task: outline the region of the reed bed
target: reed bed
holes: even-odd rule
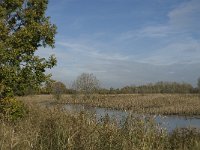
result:
[[[110,120],[108,115],[99,122],[94,117],[90,116],[83,112],[76,114],[72,114],[69,112],[64,111],[58,106],[47,108],[41,108],[34,104],[31,103],[28,105],[29,109],[29,113],[22,119],[10,122],[1,118],[0,129],[0,149],[3,150],[66,150],[135,150],[162,150],[179,149],[183,150],[196,149],[200,149],[200,132],[196,129],[180,129],[175,131],[171,134],[167,134],[166,131],[155,124],[153,118],[136,118],[132,116],[128,117],[125,124],[121,127],[117,126],[115,122]]]
[[[127,110],[138,113],[158,114],[165,115],[176,115],[195,116],[199,116],[200,114],[200,96],[196,94],[142,94],[123,94],[121,95],[94,95],[87,98],[82,95],[77,96],[75,97],[67,95],[64,95],[63,98],[64,102],[69,103],[77,103],[91,106],[104,107],[108,108],[117,109]]]
[[[56,101],[57,103],[67,103],[80,104],[97,107],[102,107],[121,110],[125,110],[137,113],[142,113],[162,115],[176,115],[191,116],[200,117],[200,95],[196,94],[128,94],[106,95],[99,95],[95,94],[95,95],[86,96],[82,95],[62,95],[62,97],[60,101]],[[26,102],[38,103],[47,102],[52,103],[50,102],[55,102],[55,99],[54,99],[52,95],[36,95],[34,96],[33,96],[22,97],[18,98]]]

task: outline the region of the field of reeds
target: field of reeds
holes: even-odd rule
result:
[[[163,129],[155,124],[152,118],[135,118],[132,116],[128,117],[125,124],[121,127],[117,126],[115,122],[110,120],[108,115],[99,122],[93,117],[83,112],[76,114],[72,114],[69,112],[64,111],[58,106],[47,108],[39,107],[35,104],[30,102],[27,105],[28,111],[24,118],[18,119],[20,120],[11,121],[1,118],[0,129],[0,149],[3,150],[66,150],[129,150],[171,150],[169,149],[178,150],[200,150],[200,131],[196,129],[178,129],[169,134]],[[37,98],[35,97],[31,99]]]
[[[127,94],[121,95],[95,95],[88,98],[84,98],[84,96],[80,96],[76,98],[68,98],[68,96],[64,96],[63,99],[68,103],[82,103],[86,105],[87,105],[110,108],[117,109],[127,110],[138,113],[158,114],[165,115],[177,115],[196,116],[200,115],[200,99],[199,95],[189,94],[131,94],[125,95]]]
[[[70,103],[81,104],[98,107],[102,107],[116,109],[127,110],[138,113],[158,114],[165,115],[175,115],[196,116],[196,117],[200,116],[200,96],[197,94],[119,94],[115,95],[91,95],[87,96],[83,95],[62,95],[62,97],[60,101],[57,102],[62,103]],[[51,102],[55,101],[54,97],[50,95],[38,95],[36,96],[19,98],[27,102],[31,101],[36,103],[41,102]]]

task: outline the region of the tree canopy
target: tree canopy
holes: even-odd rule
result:
[[[35,53],[39,47],[44,47],[48,46],[52,48],[54,47],[55,38],[56,30],[56,26],[50,22],[50,17],[45,17],[45,13],[48,4],[48,0],[1,0],[0,3],[0,88],[1,90],[0,97],[4,97],[7,91],[13,92],[16,94],[23,94],[29,87],[34,89],[41,85],[41,83],[46,81],[50,76],[45,74],[45,68],[51,68],[56,65],[56,60],[55,56],[51,56],[47,59],[36,56]]]
[[[95,92],[95,91],[99,89],[99,81],[96,77],[96,76],[91,73],[92,74],[88,73],[83,73],[79,76],[78,76],[76,80],[74,81],[72,86],[74,90],[75,90],[81,93],[87,94],[91,94]]]

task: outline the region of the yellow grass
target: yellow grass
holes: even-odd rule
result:
[[[23,118],[14,122],[10,122],[0,118],[0,149],[3,150],[70,150],[172,150],[181,150],[200,149],[200,134],[199,130],[191,129],[178,130],[169,135],[161,128],[154,124],[153,120],[136,118],[129,116],[122,128],[118,126],[108,118],[104,118],[102,122],[98,122],[93,118],[88,116],[87,114],[81,113],[77,115],[71,115],[71,113],[64,112],[58,107],[42,108],[30,103],[29,107],[29,113]],[[36,96],[33,98],[43,97],[47,97],[45,96]]]
[[[200,114],[200,96],[196,94],[119,94],[117,95],[94,95],[87,97],[83,95],[63,95],[61,101],[58,102],[61,103],[77,103],[91,106],[106,107],[106,108],[119,109],[140,113],[158,114],[171,115],[192,115],[199,116]],[[18,98],[26,102],[40,103],[41,102],[53,102],[55,101],[52,95],[36,95],[36,96],[29,97],[31,96],[23,97]]]

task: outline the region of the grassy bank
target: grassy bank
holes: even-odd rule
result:
[[[191,94],[129,94],[121,95],[117,94],[119,95],[95,95],[88,97],[86,97],[82,95],[63,95],[61,101],[59,102],[64,103],[73,103],[86,104],[84,105],[103,107],[115,109],[129,110],[138,113],[158,114],[169,115],[176,115],[195,116],[199,116],[200,114],[200,97],[199,95]],[[31,96],[20,98],[23,100],[27,102],[32,102],[36,103],[43,102],[47,101],[52,102],[54,101],[53,96],[49,95],[37,95],[39,96],[35,96],[29,97]]]
[[[40,108],[36,105],[29,103],[29,113],[22,119],[12,122],[6,121],[2,117],[0,125],[0,149],[3,150],[9,149],[16,150],[31,150],[29,149],[38,150],[65,150],[69,149],[74,150],[129,150],[162,150],[179,149],[183,150],[192,149],[200,149],[200,132],[196,129],[180,129],[175,131],[169,135],[161,128],[157,126],[151,118],[141,119],[129,116],[123,127],[119,128],[116,123],[110,120],[107,116],[100,122],[98,122],[91,116],[84,113],[76,114],[72,114],[64,112],[58,107],[55,107],[50,109],[44,108]]]

